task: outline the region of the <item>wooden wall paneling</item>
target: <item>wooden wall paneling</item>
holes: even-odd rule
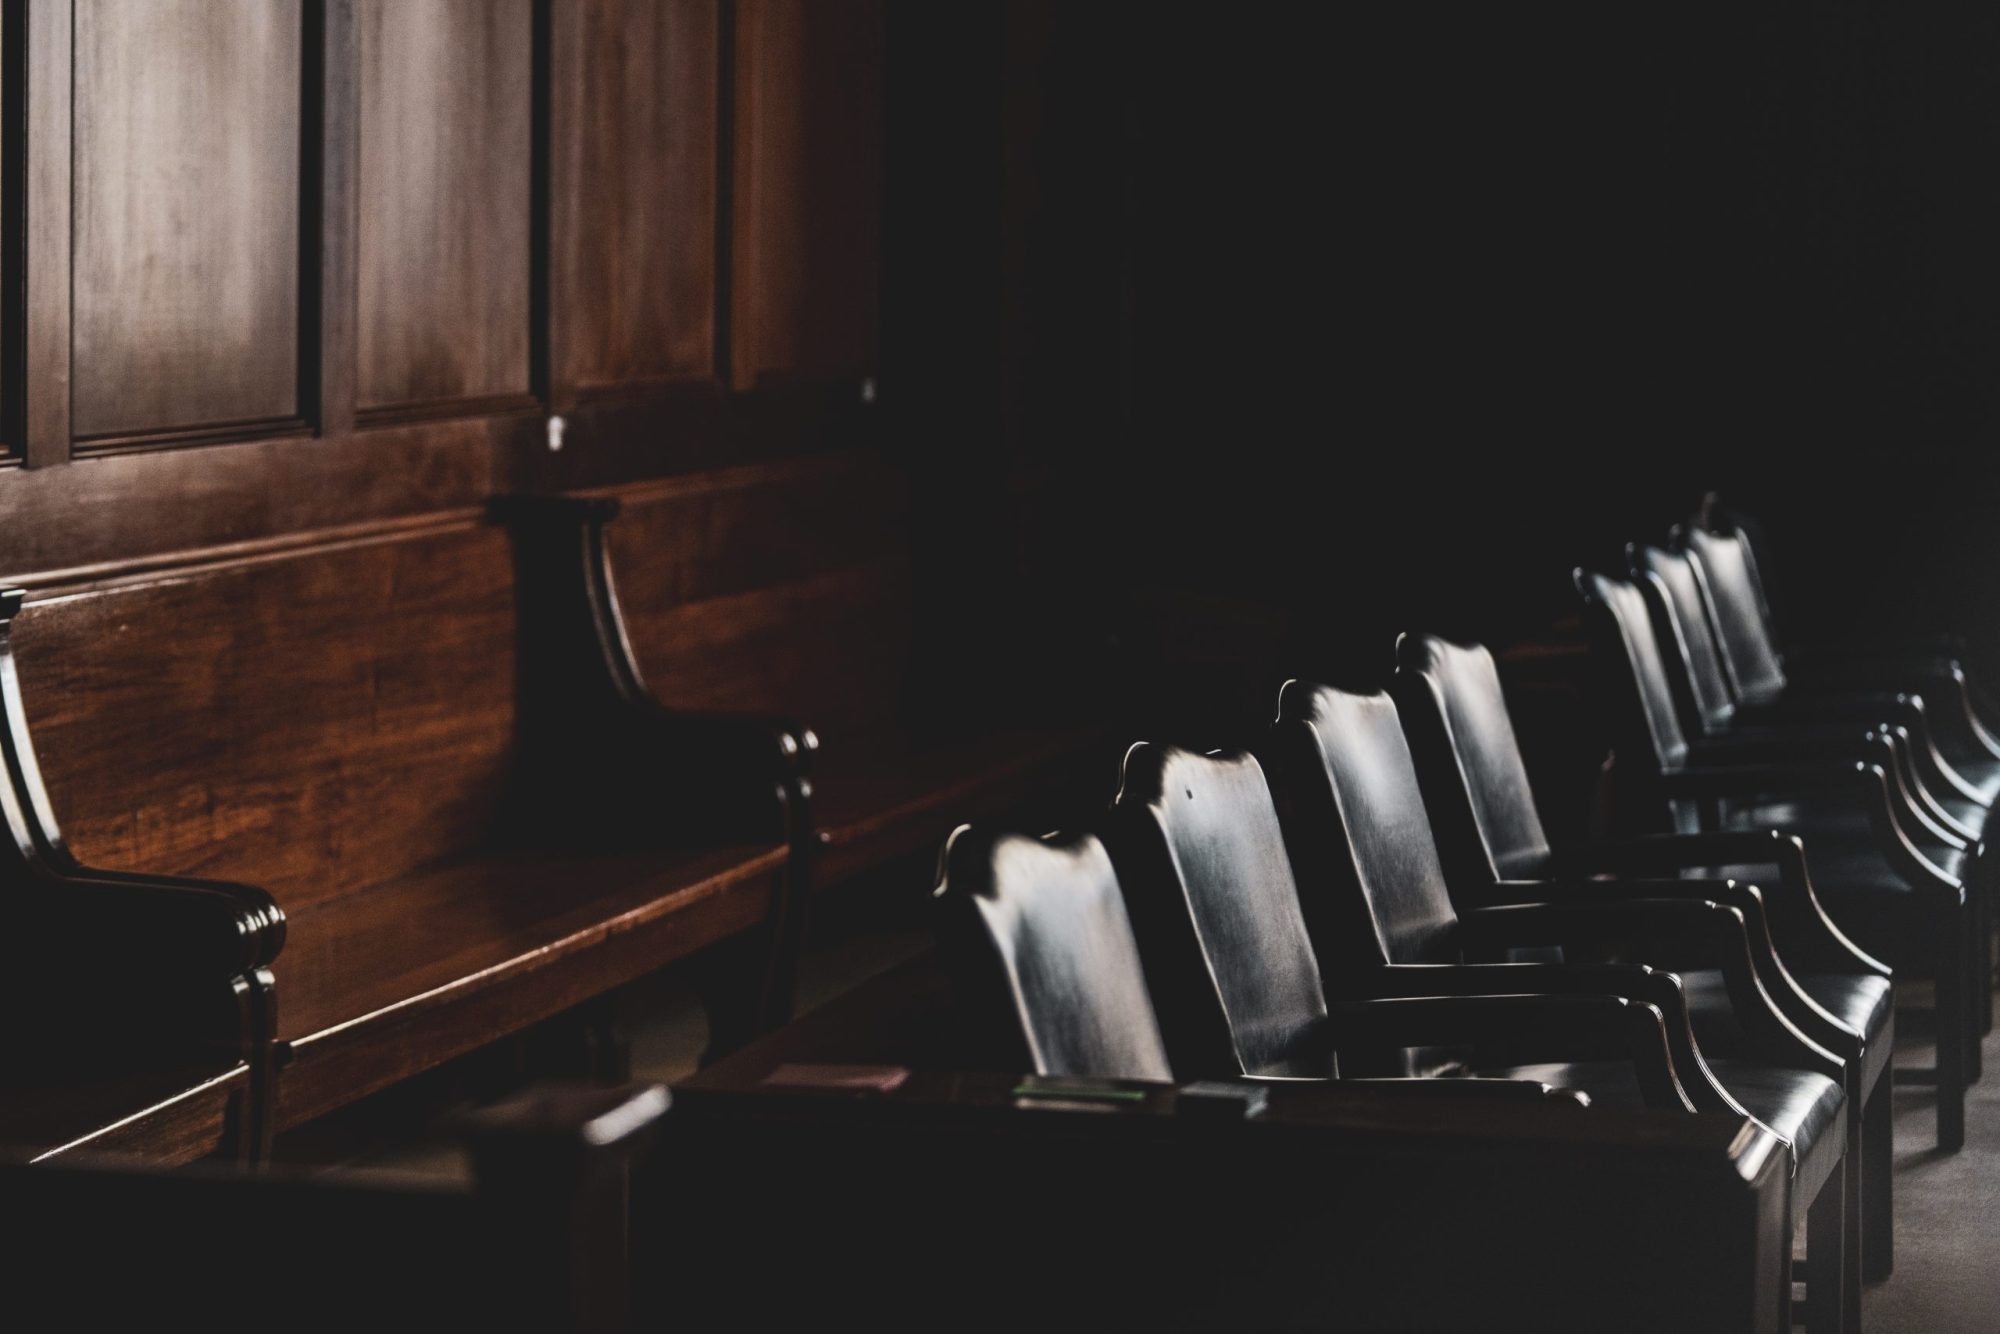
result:
[[[738,0],[735,24],[732,375],[738,389],[773,380],[860,378],[874,370],[878,344],[882,161],[883,5],[877,0],[828,5],[804,0]]]
[[[21,32],[7,32],[5,147],[10,255],[4,269],[7,311],[1,335],[9,361],[5,418],[10,452],[33,468],[67,462],[71,449],[71,218],[73,19],[71,0],[39,0],[5,10],[7,24],[22,23]]]
[[[317,153],[308,166],[307,192],[315,207],[305,216],[301,250],[311,258],[302,297],[308,335],[301,373],[305,399],[322,436],[344,436],[354,425],[356,386],[358,94],[359,44],[355,0],[320,0],[317,41],[308,47],[312,56],[307,107]]]
[[[552,137],[552,310],[557,383],[581,395],[710,378],[715,374],[717,270],[720,0],[576,0],[555,7]]]
[[[188,435],[268,433],[275,422],[298,422],[302,8],[291,0],[159,0],[138,6],[115,0],[75,0],[73,428],[78,439],[110,444]]]
[[[530,0],[359,0],[359,170],[357,398],[363,422],[392,415],[490,411],[532,407],[530,359],[534,13]]]

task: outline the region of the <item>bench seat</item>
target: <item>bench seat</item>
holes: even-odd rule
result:
[[[519,1029],[758,923],[767,907],[754,885],[782,869],[786,850],[776,845],[593,856],[529,854],[464,858],[306,906],[289,918],[280,1017],[280,1128],[294,1126],[373,1088]]]

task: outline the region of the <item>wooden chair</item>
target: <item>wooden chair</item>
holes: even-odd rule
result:
[[[269,920],[228,964],[248,979],[256,1010],[248,1073],[255,1137],[297,1125],[376,1089],[590,1000],[660,965],[732,939],[754,942],[724,966],[712,995],[716,1045],[725,1047],[764,1024],[801,777],[797,734],[769,718],[665,710],[639,686],[604,586],[601,548],[566,541],[590,526],[514,516],[513,533],[472,511],[236,561],[227,554],[141,577],[40,590],[15,620],[4,707],[30,843],[66,908],[117,893],[139,906],[113,914],[131,955],[179,977],[201,958],[145,939],[164,902],[197,892],[178,876],[259,887],[224,901],[262,905]]]
[[[1732,883],[1688,880],[1562,881],[1526,865],[1480,897],[1471,885],[1449,886],[1414,761],[1394,701],[1294,680],[1283,689],[1272,742],[1282,755],[1292,846],[1308,856],[1301,888],[1308,900],[1334,900],[1360,921],[1327,945],[1369,955],[1349,967],[1364,986],[1373,969],[1390,972],[1496,955],[1504,947],[1559,946],[1594,953],[1613,947],[1617,957],[1671,971],[1674,978],[1714,970],[1737,1041],[1721,1052],[1698,1041],[1686,1001],[1676,1007],[1674,1066],[1700,1110],[1753,1115],[1790,1144],[1795,1162],[1794,1203],[1803,1209],[1808,1231],[1808,1327],[1818,1334],[1858,1327],[1858,1254],[1847,1247],[1848,1180],[1858,1171],[1859,1126],[1844,1094],[1845,1063],[1812,1042],[1773,1000],[1766,978],[1780,972],[1757,901]],[[1612,1101],[1618,1093],[1587,1067],[1559,1071],[1537,1064],[1493,1073],[1580,1083]],[[1500,795],[1517,815],[1531,815],[1511,791]],[[1338,921],[1330,903],[1320,913],[1324,935]]]
[[[1770,830],[1661,835],[1648,838],[1550,845],[1511,723],[1511,711],[1493,658],[1483,646],[1451,644],[1432,635],[1404,635],[1398,644],[1394,696],[1423,790],[1447,882],[1463,903],[1496,902],[1523,892],[1517,881],[1569,881],[1577,897],[1618,891],[1596,877],[1699,876],[1717,894],[1720,881],[1741,880],[1741,893],[1731,898],[1747,916],[1763,916],[1775,945],[1765,990],[1801,1033],[1843,1060],[1850,1106],[1865,1109],[1850,1121],[1850,1156],[1863,1170],[1848,1173],[1850,1244],[1863,1258],[1860,1274],[1887,1278],[1893,1257],[1893,1093],[1890,1066],[1895,1034],[1895,999],[1891,971],[1850,942],[1826,916],[1815,895],[1802,841]],[[1725,980],[1716,970],[1682,970],[1689,1010],[1706,1051],[1740,1056],[1745,1048]]]
[[[1778,829],[1806,837],[1815,892],[1843,933],[1901,976],[1929,977],[1936,983],[1939,1054],[1936,1068],[1921,1075],[1937,1084],[1938,1145],[1956,1151],[1964,1141],[1964,1100],[1980,1030],[1972,1002],[1986,981],[1979,965],[1980,901],[1967,887],[1972,861],[1965,851],[1923,841],[1905,825],[1910,816],[1889,740],[1877,737],[1879,758],[1774,759],[1721,751],[1690,739],[1682,727],[1669,682],[1669,667],[1643,593],[1629,580],[1577,571],[1604,713],[1617,740],[1619,824],[1629,833]]]

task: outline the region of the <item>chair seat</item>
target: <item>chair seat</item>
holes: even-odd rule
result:
[[[1989,760],[1957,758],[1950,761],[1953,768],[1979,795],[1984,806],[1990,808],[1996,801],[2000,801],[2000,760]]]
[[[1871,1044],[1882,1033],[1894,1011],[1894,987],[1891,979],[1874,974],[1808,974],[1795,977],[1801,988],[1817,1003],[1847,1026],[1861,1032]]]

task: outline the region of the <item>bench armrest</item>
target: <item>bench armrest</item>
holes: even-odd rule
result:
[[[25,912],[33,920],[80,944],[89,958],[139,975],[196,973],[221,980],[272,964],[283,946],[287,927],[283,910],[267,892],[254,886],[223,881],[77,868],[57,876],[38,878]]]

